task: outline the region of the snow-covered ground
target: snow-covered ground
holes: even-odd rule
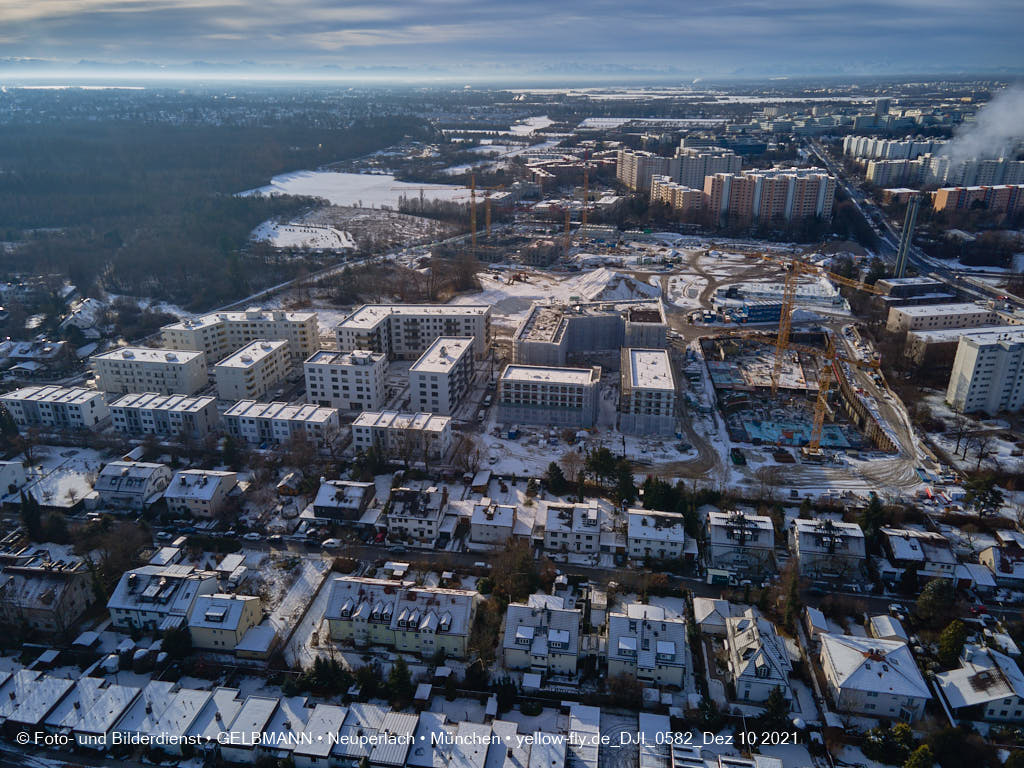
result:
[[[528,136],[538,131],[548,127],[555,122],[546,115],[542,116],[537,116],[528,118],[511,126],[509,132],[515,135],[524,136]]]
[[[268,220],[259,225],[251,234],[252,240],[268,242],[276,247],[285,248],[327,249],[331,250],[354,249],[356,245],[349,232],[326,226],[318,226],[293,222],[283,223]]]
[[[243,196],[286,194],[319,197],[339,206],[386,207],[397,209],[400,196],[419,197],[421,189],[425,198],[468,202],[470,190],[464,186],[446,185],[434,185],[424,186],[396,181],[393,175],[385,174],[366,174],[303,170],[284,174],[273,177],[268,185],[238,193]]]

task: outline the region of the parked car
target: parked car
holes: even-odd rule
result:
[[[243,534],[242,538],[247,541],[257,541],[261,540],[262,536],[260,534],[253,532]]]
[[[336,549],[341,548],[342,544],[342,540],[335,538],[329,538],[322,541],[321,546],[325,549]]]

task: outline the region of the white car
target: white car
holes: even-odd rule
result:
[[[335,538],[329,538],[324,540],[321,544],[322,548],[327,549],[336,549],[341,548],[342,544],[342,540]]]
[[[243,534],[242,538],[247,541],[255,542],[256,541],[260,541],[263,537],[259,534],[254,532]]]

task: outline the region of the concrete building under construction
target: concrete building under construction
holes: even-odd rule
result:
[[[667,322],[662,301],[652,301],[575,303],[571,304],[535,304],[516,330],[513,339],[513,362],[522,365],[565,366],[571,357],[579,353],[617,350],[622,347],[665,348],[667,343]]]

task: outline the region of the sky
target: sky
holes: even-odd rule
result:
[[[526,73],[542,77],[602,77],[643,73],[673,77],[738,77],[866,74],[1022,72],[1024,67],[1019,40],[1024,26],[1023,0],[618,0],[173,0],[0,0],[0,73],[86,71],[84,62],[130,72],[180,72],[195,71],[331,77],[370,72],[410,79],[512,77]]]

